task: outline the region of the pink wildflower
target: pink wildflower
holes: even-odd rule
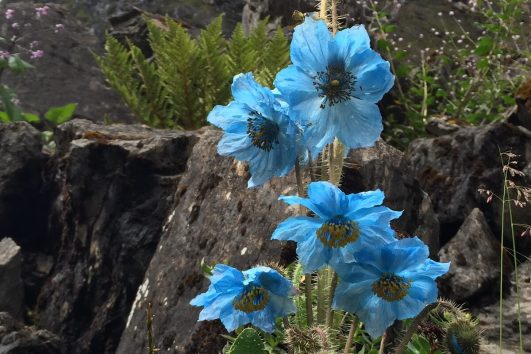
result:
[[[41,18],[39,17],[44,16],[48,15],[49,7],[47,6],[43,6],[45,7],[39,7],[35,8],[37,18]]]
[[[35,51],[31,51],[31,59],[38,59],[43,57],[44,56],[44,52],[41,50],[37,50]]]
[[[13,18],[13,17],[15,13],[16,12],[12,9],[6,9],[5,14],[5,18],[8,20],[12,18]]]

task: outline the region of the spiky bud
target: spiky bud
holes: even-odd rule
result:
[[[481,335],[475,322],[464,319],[459,319],[449,324],[446,330],[445,341],[445,345],[448,353],[455,354],[475,354],[480,353],[480,347]]]
[[[302,329],[295,327],[289,328],[286,333],[287,337],[287,343],[292,350],[293,353],[313,353],[311,354],[334,352],[331,344],[329,332],[324,326],[315,326],[307,329]]]

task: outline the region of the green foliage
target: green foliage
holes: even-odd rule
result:
[[[57,125],[61,124],[71,119],[77,107],[77,103],[70,103],[63,106],[50,108],[44,115],[45,119],[54,124]]]
[[[228,103],[231,97],[230,84],[236,74],[244,72],[253,72],[260,83],[271,87],[277,71],[289,64],[289,43],[282,30],[278,29],[271,38],[267,32],[267,20],[262,21],[248,36],[244,33],[242,25],[238,24],[229,39],[223,38],[221,15],[201,32],[198,38],[193,38],[180,24],[167,17],[163,25],[148,19],[149,41],[154,53],[152,58],[146,58],[138,47],[129,42],[125,45],[110,36],[106,42],[106,55],[96,58],[102,71],[110,85],[121,95],[124,101],[139,120],[153,127],[183,129],[195,129],[206,125],[206,117],[215,105]]]
[[[411,140],[426,135],[425,128],[429,118],[437,116],[459,125],[481,124],[504,119],[507,112],[515,106],[515,91],[522,81],[531,74],[530,66],[531,56],[525,9],[527,0],[495,0],[493,1],[478,1],[475,13],[469,15],[474,19],[466,23],[470,30],[465,30],[459,19],[446,14],[433,24],[433,31],[445,34],[439,42],[441,47],[434,49],[425,48],[416,52],[396,42],[398,28],[391,23],[388,14],[383,10],[389,1],[381,2],[377,7],[375,2],[371,2],[371,8],[374,18],[370,30],[377,37],[377,48],[391,63],[392,70],[398,79],[395,86],[395,101],[386,118],[385,139],[400,147],[406,147]],[[469,32],[482,33],[477,37]]]
[[[232,344],[229,350],[228,349],[228,354],[246,354],[250,353],[263,354],[267,353],[262,339],[259,334],[255,329],[249,328],[245,328],[238,336]]]

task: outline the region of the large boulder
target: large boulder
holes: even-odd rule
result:
[[[435,212],[441,224],[441,238],[444,243],[455,234],[465,219],[474,208],[479,208],[484,214],[495,235],[499,235],[501,227],[501,204],[496,197],[488,204],[486,196],[480,193],[479,189],[489,190],[501,196],[501,188],[503,181],[502,164],[499,152],[511,152],[517,156],[516,163],[512,167],[525,172],[527,176],[508,176],[519,185],[531,187],[531,132],[523,127],[501,122],[482,126],[462,128],[455,133],[434,138],[419,139],[412,142],[406,154],[407,159],[422,189],[430,195]],[[512,204],[514,223],[528,223],[531,210],[528,202],[527,208],[519,208]],[[520,249],[525,253],[531,252],[531,238],[518,238]],[[505,230],[509,230],[508,224]]]
[[[66,354],[62,340],[49,331],[26,326],[14,319],[6,312],[0,312],[0,354]]]
[[[23,314],[24,296],[24,292],[23,283],[21,278],[22,270],[22,257],[19,246],[10,238],[4,238],[0,240],[0,312],[7,312],[16,318],[21,319]]]
[[[7,5],[16,12],[12,21],[20,24],[19,45],[28,49],[34,41],[38,42],[37,48],[44,51],[44,57],[30,62],[36,67],[21,74],[15,74],[8,70],[3,72],[2,83],[14,89],[23,109],[28,112],[42,114],[52,107],[64,105],[68,103],[78,103],[77,114],[99,121],[107,119],[115,121],[131,121],[132,117],[119,96],[106,86],[104,78],[94,58],[93,53],[102,54],[103,46],[98,38],[85,26],[80,23],[64,6],[49,4],[50,9],[47,15],[37,18],[35,8],[41,6],[31,2],[20,2]],[[10,26],[0,26],[0,36],[9,38],[14,34]],[[63,24],[65,29],[55,32],[56,24]]]
[[[178,197],[164,234],[131,310],[117,353],[141,353],[146,346],[146,307],[151,302],[155,316],[153,328],[156,347],[166,353],[215,353],[220,351],[225,341],[219,335],[225,332],[219,322],[197,322],[199,310],[188,304],[192,298],[206,289],[208,282],[202,275],[200,265],[202,261],[209,264],[225,262],[241,269],[271,262],[285,264],[294,260],[293,245],[271,240],[271,235],[278,223],[298,210],[277,200],[280,194],[296,194],[295,179],[293,175],[281,179],[274,178],[263,186],[253,189],[246,189],[248,173],[242,164],[228,158],[217,155],[216,148],[221,132],[209,128],[205,130],[190,156],[186,173],[179,184]],[[381,187],[392,196],[384,204],[407,210],[398,224],[409,231],[422,233],[428,237],[437,233],[438,225],[430,212],[429,199],[418,189],[418,184],[405,182],[409,176],[407,170],[401,170],[402,154],[384,143],[379,143],[375,148],[353,153],[349,161],[359,161],[358,169],[345,170],[343,189],[348,192]],[[414,225],[423,216],[431,220],[423,225],[424,232]],[[400,181],[399,190],[393,194],[394,181]]]
[[[8,235],[14,239],[20,246],[24,247],[33,245],[38,248],[41,244],[40,240],[46,227],[46,212],[47,196],[45,192],[43,174],[44,166],[48,157],[41,151],[43,146],[41,133],[26,122],[19,122],[10,124],[0,124],[0,236]]]
[[[120,125],[102,126],[83,120],[74,120],[59,127],[56,131],[57,152],[54,158],[55,167],[52,171],[57,192],[50,215],[49,242],[56,245],[56,259],[51,273],[40,294],[37,306],[41,326],[52,331],[66,340],[68,353],[114,353],[134,297],[161,236],[163,226],[174,200],[176,188],[195,140],[194,133],[154,130],[146,127]]]
[[[430,247],[430,257],[436,257],[439,250],[439,223],[433,211],[430,198],[421,188],[412,171],[407,164],[403,153],[382,141],[378,141],[374,147],[361,149],[351,150],[346,162],[346,167],[344,173],[343,184],[345,191],[349,193],[358,192],[380,188],[385,192],[385,204],[396,210],[403,210],[403,216],[392,224],[399,232],[408,236],[418,236]]]
[[[482,212],[476,207],[466,219],[456,235],[443,247],[439,253],[442,262],[452,262],[449,272],[441,278],[443,295],[459,303],[467,302],[471,305],[478,306],[478,300],[483,297],[497,297],[501,277],[500,268],[500,244],[493,235]],[[505,276],[511,271],[510,262],[504,263]]]

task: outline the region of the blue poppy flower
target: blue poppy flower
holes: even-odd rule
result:
[[[347,264],[337,269],[340,281],[337,287],[332,307],[356,314],[364,324],[367,332],[374,338],[381,336],[384,332],[396,319],[401,320],[417,316],[427,304],[437,302],[437,285],[434,279],[448,272],[450,263],[441,263],[428,259],[429,253],[428,247],[416,237],[399,240],[385,245],[368,248],[356,255],[356,262]]]
[[[289,173],[294,166],[297,155],[297,139],[298,127],[288,118],[286,105],[281,103],[270,89],[260,86],[254,79],[251,73],[235,75],[232,86],[233,101],[226,106],[217,106],[209,113],[208,122],[224,130],[224,134],[218,145],[219,155],[232,156],[241,161],[248,161],[252,178],[248,182],[249,188],[263,184],[273,176],[283,176]]]
[[[230,332],[248,323],[269,333],[274,331],[276,318],[296,312],[296,308],[289,296],[296,293],[292,283],[275,270],[268,267],[255,267],[243,272],[227,265],[219,264],[214,267],[207,292],[200,294],[191,301],[191,305],[204,307],[199,316],[199,321],[220,319],[225,327]]]
[[[380,205],[384,199],[384,193],[379,190],[347,195],[337,187],[328,182],[313,182],[308,185],[308,199],[295,196],[282,196],[278,198],[291,205],[296,204],[302,205],[315,213],[316,217],[297,216],[288,218],[280,224],[274,232],[272,238],[279,240],[291,240],[297,242],[297,255],[306,272],[313,272],[326,265],[330,265],[335,268],[342,264],[355,261],[354,254],[358,251],[375,244],[384,244],[395,240],[394,233],[390,226],[390,221],[399,217],[401,213]]]
[[[291,65],[279,72],[275,80],[275,85],[285,97],[290,107],[290,117],[305,126],[308,139],[308,147],[313,151],[319,151],[336,137],[349,148],[366,147],[373,146],[383,128],[381,115],[376,103],[381,100],[383,96],[394,85],[394,77],[390,71],[390,64],[370,48],[370,39],[364,27],[358,26],[342,30],[333,37],[323,20],[315,20],[308,16],[302,24],[296,27],[291,44]]]

